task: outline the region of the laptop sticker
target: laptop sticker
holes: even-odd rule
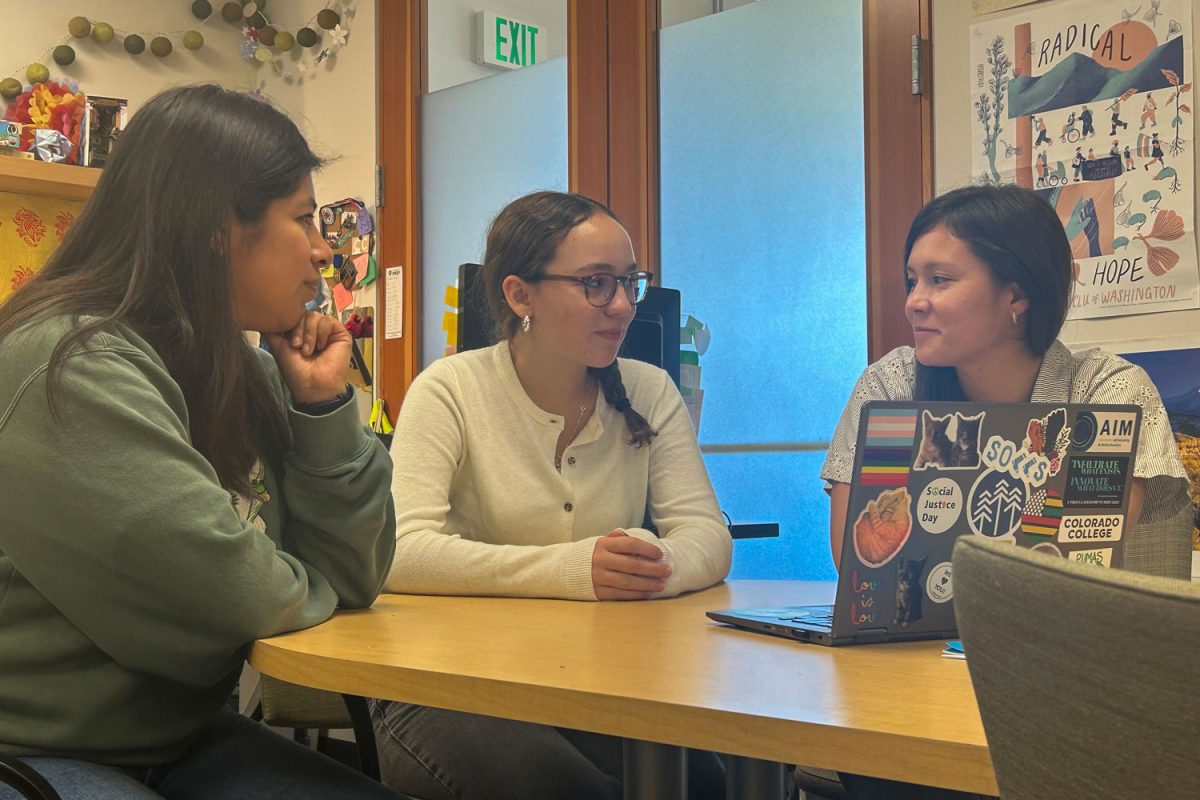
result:
[[[953,598],[952,567],[951,562],[945,561],[934,566],[931,570],[926,583],[926,593],[932,601],[939,604],[947,602]]]
[[[1054,544],[1050,542],[1040,542],[1032,547],[1031,550],[1044,553],[1058,557],[1063,557],[1062,551]]]
[[[862,466],[860,473],[860,485],[898,487],[907,484],[910,461],[910,455],[916,434],[917,417],[915,409],[871,409],[868,416]]]
[[[924,595],[922,577],[928,555],[918,559],[898,559],[897,565],[896,610],[894,624],[904,626],[917,622],[922,618],[922,599]]]
[[[1052,473],[1050,459],[1042,452],[1030,450],[994,434],[988,440],[982,454],[983,463],[995,471],[1003,472],[1033,487],[1041,486]]]
[[[1075,551],[1068,555],[1069,559],[1076,562],[1103,567],[1110,567],[1112,564],[1112,558],[1113,548],[1101,548]]]
[[[1081,506],[1118,507],[1122,504],[1126,473],[1129,463],[1129,456],[1101,456],[1081,455],[1070,458],[1064,502],[1064,507]]]
[[[922,490],[917,506],[918,522],[920,528],[932,534],[941,534],[950,529],[960,518],[963,506],[963,495],[962,490],[956,481],[946,476],[934,480]]]
[[[911,498],[906,487],[902,487],[884,491],[868,503],[855,522],[853,528],[853,541],[855,553],[861,563],[869,567],[877,568],[885,565],[896,555],[906,542],[912,529]]]
[[[974,533],[991,538],[997,538],[1012,535],[1020,523],[1028,492],[1025,482],[1017,477],[992,469],[981,474],[972,487],[968,502],[968,523]]]
[[[1121,539],[1125,515],[1117,514],[1095,514],[1093,515],[1064,516],[1058,536],[1058,542],[1072,544],[1117,541]]]
[[[1081,411],[1076,418],[1074,428],[1070,437],[1070,451],[1081,453],[1131,453],[1137,414],[1129,412],[1101,412]]]
[[[851,604],[851,620],[854,625],[861,625],[874,623],[876,619],[875,606],[876,600],[875,593],[881,585],[878,581],[860,580],[856,569],[851,575],[852,587],[855,597]]]
[[[979,464],[979,437],[985,412],[969,417],[956,412],[937,418],[930,411],[922,411],[922,435],[913,466],[916,471],[931,469],[947,470],[952,469],[976,469]]]
[[[1024,533],[1033,535],[1054,536],[1058,530],[1062,516],[1063,502],[1061,495],[1053,489],[1038,489],[1031,492],[1021,519],[1021,528]]]
[[[1045,457],[1049,465],[1049,476],[1058,475],[1071,435],[1071,428],[1066,425],[1066,411],[1064,407],[1053,411],[1043,418],[1030,420],[1027,426],[1025,438],[1021,448],[1031,453]],[[1040,484],[1040,480],[1034,484]]]

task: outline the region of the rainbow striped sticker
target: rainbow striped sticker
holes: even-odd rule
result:
[[[915,409],[873,409],[869,411],[860,479],[861,485],[889,487],[906,485],[911,464],[911,453],[916,434],[917,414]]]
[[[1021,517],[1021,528],[1024,533],[1029,534],[1048,536],[1054,536],[1058,530],[1063,512],[1063,498],[1054,489],[1044,490],[1039,489],[1032,492]]]

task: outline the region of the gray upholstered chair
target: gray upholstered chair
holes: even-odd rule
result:
[[[0,755],[0,786],[8,786],[18,793],[21,797],[30,800],[60,800],[60,796],[38,772],[23,762],[11,757]]]
[[[1200,798],[1200,584],[1084,565],[968,535],[957,540],[953,556],[954,601],[958,625],[1002,796],[1006,800],[1034,798]]]

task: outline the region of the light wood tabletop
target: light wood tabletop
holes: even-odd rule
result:
[[[704,610],[830,602],[834,584],[774,581],[735,581],[671,600],[595,603],[549,600],[383,595],[370,610],[340,612],[321,626],[256,642],[249,660],[256,669],[286,681],[334,691],[613,734],[641,740],[991,794],[998,792],[965,662],[940,657],[942,641],[830,648],[720,626],[704,617]]]

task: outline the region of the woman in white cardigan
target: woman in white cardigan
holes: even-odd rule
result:
[[[730,568],[731,546],[682,398],[666,373],[650,365],[615,357],[652,274],[638,270],[629,236],[607,207],[579,195],[543,191],[515,200],[498,215],[489,231],[483,274],[489,306],[502,340],[496,346],[439,360],[419,375],[406,396],[393,441],[393,490],[397,515],[397,554],[385,589],[409,593],[543,597],[583,600],[633,600],[672,596],[721,582]],[[373,708],[384,782],[421,798],[615,798],[621,795],[621,748],[615,738],[398,703],[377,703]],[[691,759],[691,797],[723,797],[721,769],[712,754],[694,753]]]

